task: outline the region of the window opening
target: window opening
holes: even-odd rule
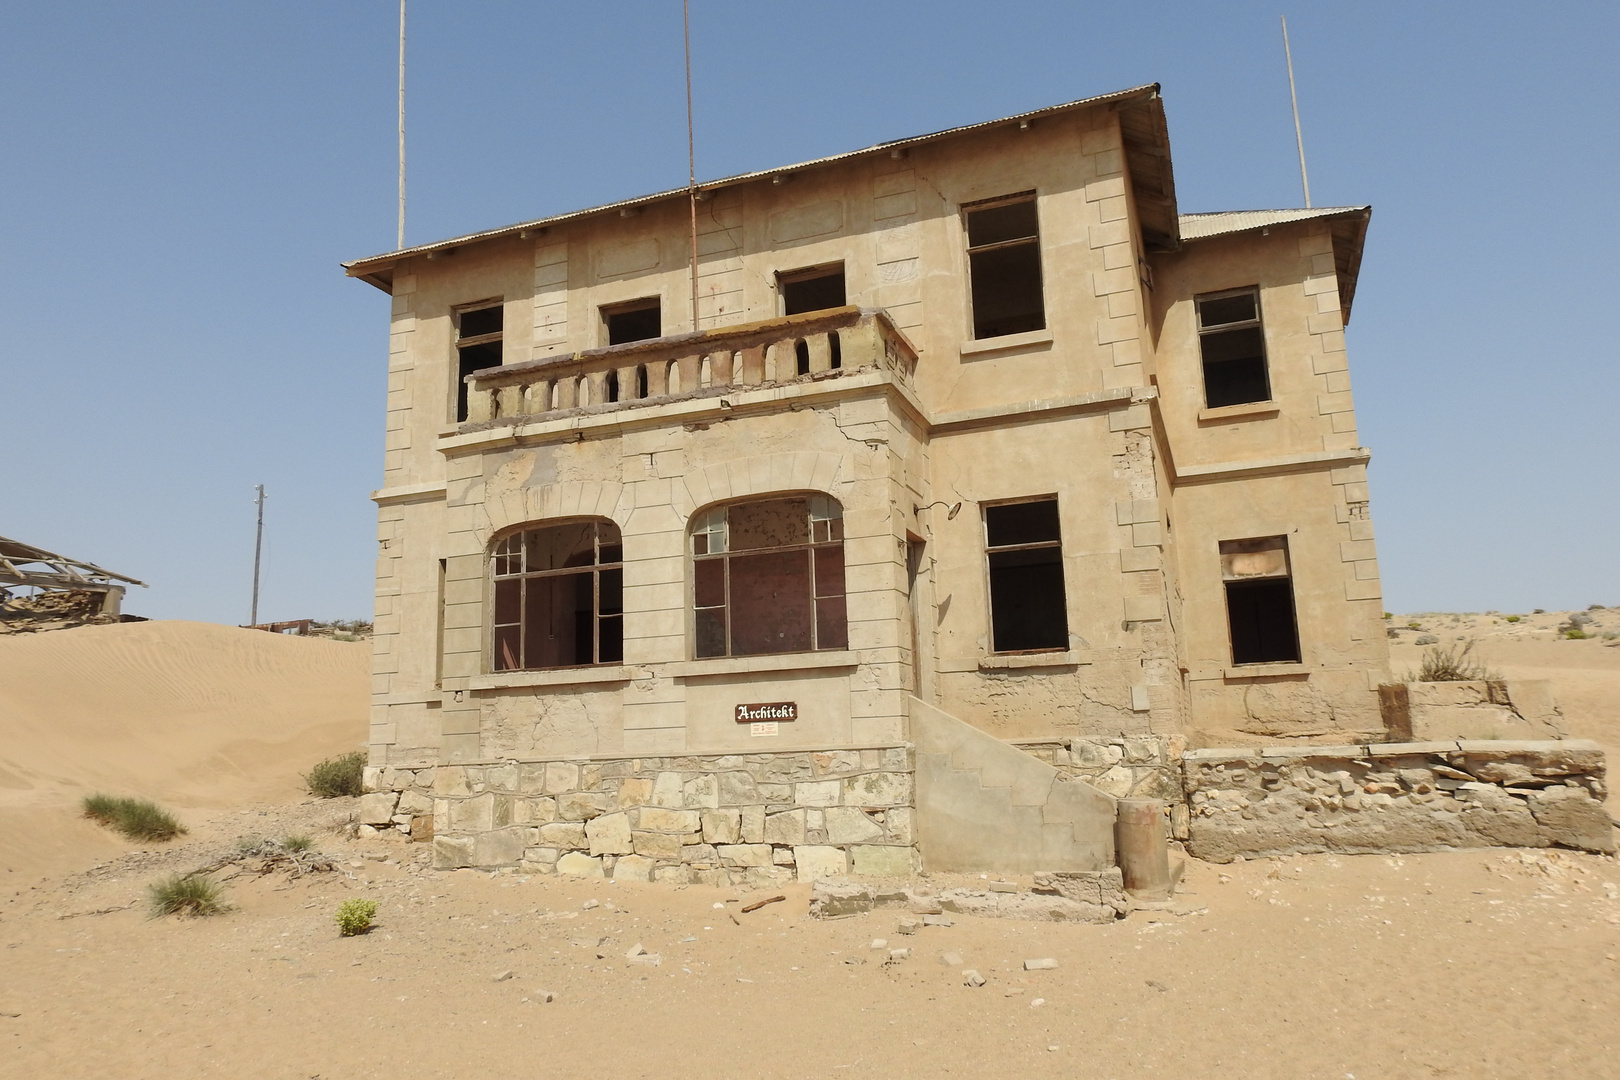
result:
[[[602,315],[606,328],[608,345],[619,345],[641,340],[653,339],[662,336],[660,300],[655,297],[635,301],[614,307],[602,309]]]
[[[1048,499],[985,506],[985,522],[991,609],[992,651],[1000,653],[1068,648],[1066,605],[1057,499]]]
[[[974,339],[981,339],[1045,329],[1045,323],[1036,201],[1033,192],[965,209]]]
[[[808,343],[803,339],[798,339],[794,346],[796,365],[796,374],[801,376],[810,373],[810,357]]]
[[[1196,300],[1201,354],[1207,407],[1211,408],[1271,400],[1257,286],[1246,289],[1202,297]]]
[[[487,306],[463,310],[456,314],[458,356],[455,422],[464,422],[468,416],[468,385],[465,378],[474,372],[502,365],[503,304],[497,303]]]
[[[778,275],[778,281],[783,303],[783,314],[788,316],[846,306],[846,287],[844,266],[841,262],[835,266],[795,271]]]
[[[824,496],[800,496],[765,499],[713,508],[696,516],[691,527],[693,566],[694,650],[698,658],[844,649],[848,646],[842,512],[837,502]]]
[[[493,639],[493,671],[539,669],[623,662],[623,599],[622,544],[618,527],[610,521],[590,520],[525,530],[502,539],[492,551],[494,596]]]
[[[1301,656],[1286,537],[1276,537],[1220,542],[1219,549],[1228,612],[1230,641],[1234,665],[1301,661]]]

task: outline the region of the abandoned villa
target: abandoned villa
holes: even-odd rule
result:
[[[1181,766],[1190,746],[1387,742],[1378,688],[1390,679],[1363,446],[1359,443],[1344,341],[1370,212],[1368,206],[1179,214],[1159,87],[1145,86],[1007,118],[361,259],[345,270],[392,295],[384,472],[379,511],[369,822],[433,839],[437,864],[716,883],[935,870],[1094,870],[1113,865],[1116,798],[1166,798],[1179,836],[1188,828]]]

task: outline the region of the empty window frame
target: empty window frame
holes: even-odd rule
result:
[[[458,423],[466,420],[468,415],[468,387],[465,377],[474,372],[502,365],[503,306],[498,300],[478,306],[461,309],[456,312],[456,343],[458,358],[456,392],[455,419]]]
[[[1301,661],[1301,656],[1286,537],[1222,541],[1219,546],[1233,663],[1237,665]]]
[[[1046,329],[1035,193],[1031,192],[965,207],[973,329],[975,340]]]
[[[990,505],[984,508],[990,601],[992,652],[1000,653],[1065,649],[1069,648],[1058,505],[1056,497],[1037,500]]]
[[[778,274],[778,285],[783,304],[783,314],[788,316],[842,307],[846,304],[846,287],[844,265],[840,263],[834,266],[826,266]]]
[[[1198,297],[1196,302],[1206,406],[1212,408],[1271,400],[1271,394],[1257,286]]]
[[[821,495],[796,495],[757,500],[708,509],[694,518],[691,533],[693,568],[694,651],[697,658],[754,655],[844,649],[848,647],[842,512],[838,502]]]
[[[660,298],[651,297],[601,309],[607,340],[609,346],[662,337]]]
[[[623,600],[622,545],[618,526],[607,520],[585,520],[528,529],[500,539],[493,550],[493,671],[504,671],[621,663],[623,656]]]

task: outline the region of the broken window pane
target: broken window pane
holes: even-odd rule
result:
[[[1066,601],[1057,500],[1043,500],[985,506],[988,572],[990,588],[992,652],[1011,652],[1068,648]]]
[[[824,496],[755,500],[697,514],[692,524],[694,635],[695,656],[755,655],[847,647],[841,509]]]
[[[1206,395],[1206,406],[1212,408],[1270,400],[1271,396],[1262,328],[1260,321],[1257,288],[1203,298],[1197,301],[1200,335],[1200,347]]]
[[[785,316],[841,307],[846,304],[845,274],[843,264],[834,267],[781,275],[779,282]]]
[[[603,316],[606,326],[609,346],[642,340],[657,338],[662,335],[660,302],[656,297],[609,309],[603,309]]]
[[[1045,324],[1036,203],[1032,196],[966,211],[968,242],[970,289],[975,339],[979,339],[1045,329]]]
[[[1225,542],[1219,545],[1228,612],[1230,640],[1234,665],[1301,661],[1301,654],[1285,536]]]
[[[468,415],[468,386],[465,380],[471,373],[502,365],[503,306],[498,304],[457,312],[457,373],[455,418],[458,423],[466,420]]]
[[[610,521],[583,521],[527,530],[502,539],[493,550],[491,563],[494,579],[492,670],[539,669],[621,661],[623,648],[621,542],[618,527]]]

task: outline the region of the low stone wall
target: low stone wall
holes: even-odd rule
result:
[[[1190,807],[1189,848],[1197,858],[1226,863],[1236,857],[1312,852],[1372,853],[1428,851],[1489,846],[1566,847],[1603,852],[1615,852],[1614,830],[1603,804],[1605,764],[1602,748],[1590,741],[1504,741],[1485,740],[1394,744],[1194,750],[1183,755],[1183,782]]]
[[[1114,798],[1156,798],[1174,801],[1181,798],[1180,758],[1187,743],[1183,736],[1134,735],[1113,737],[1082,737],[1046,740],[1014,740],[1013,745],[1055,767],[1064,779],[1081,779]]]
[[[531,873],[722,885],[760,885],[844,875],[907,876],[915,871],[912,752],[907,746],[854,750],[577,761],[534,761],[368,770],[360,817],[367,826],[395,829],[419,837],[430,830],[436,867],[516,867]]]
[[[1562,716],[1556,704],[1550,680],[1491,680],[1479,681],[1418,682],[1387,684],[1379,688],[1380,705],[1386,736],[1390,741],[1481,740],[1558,740],[1563,736]]]

